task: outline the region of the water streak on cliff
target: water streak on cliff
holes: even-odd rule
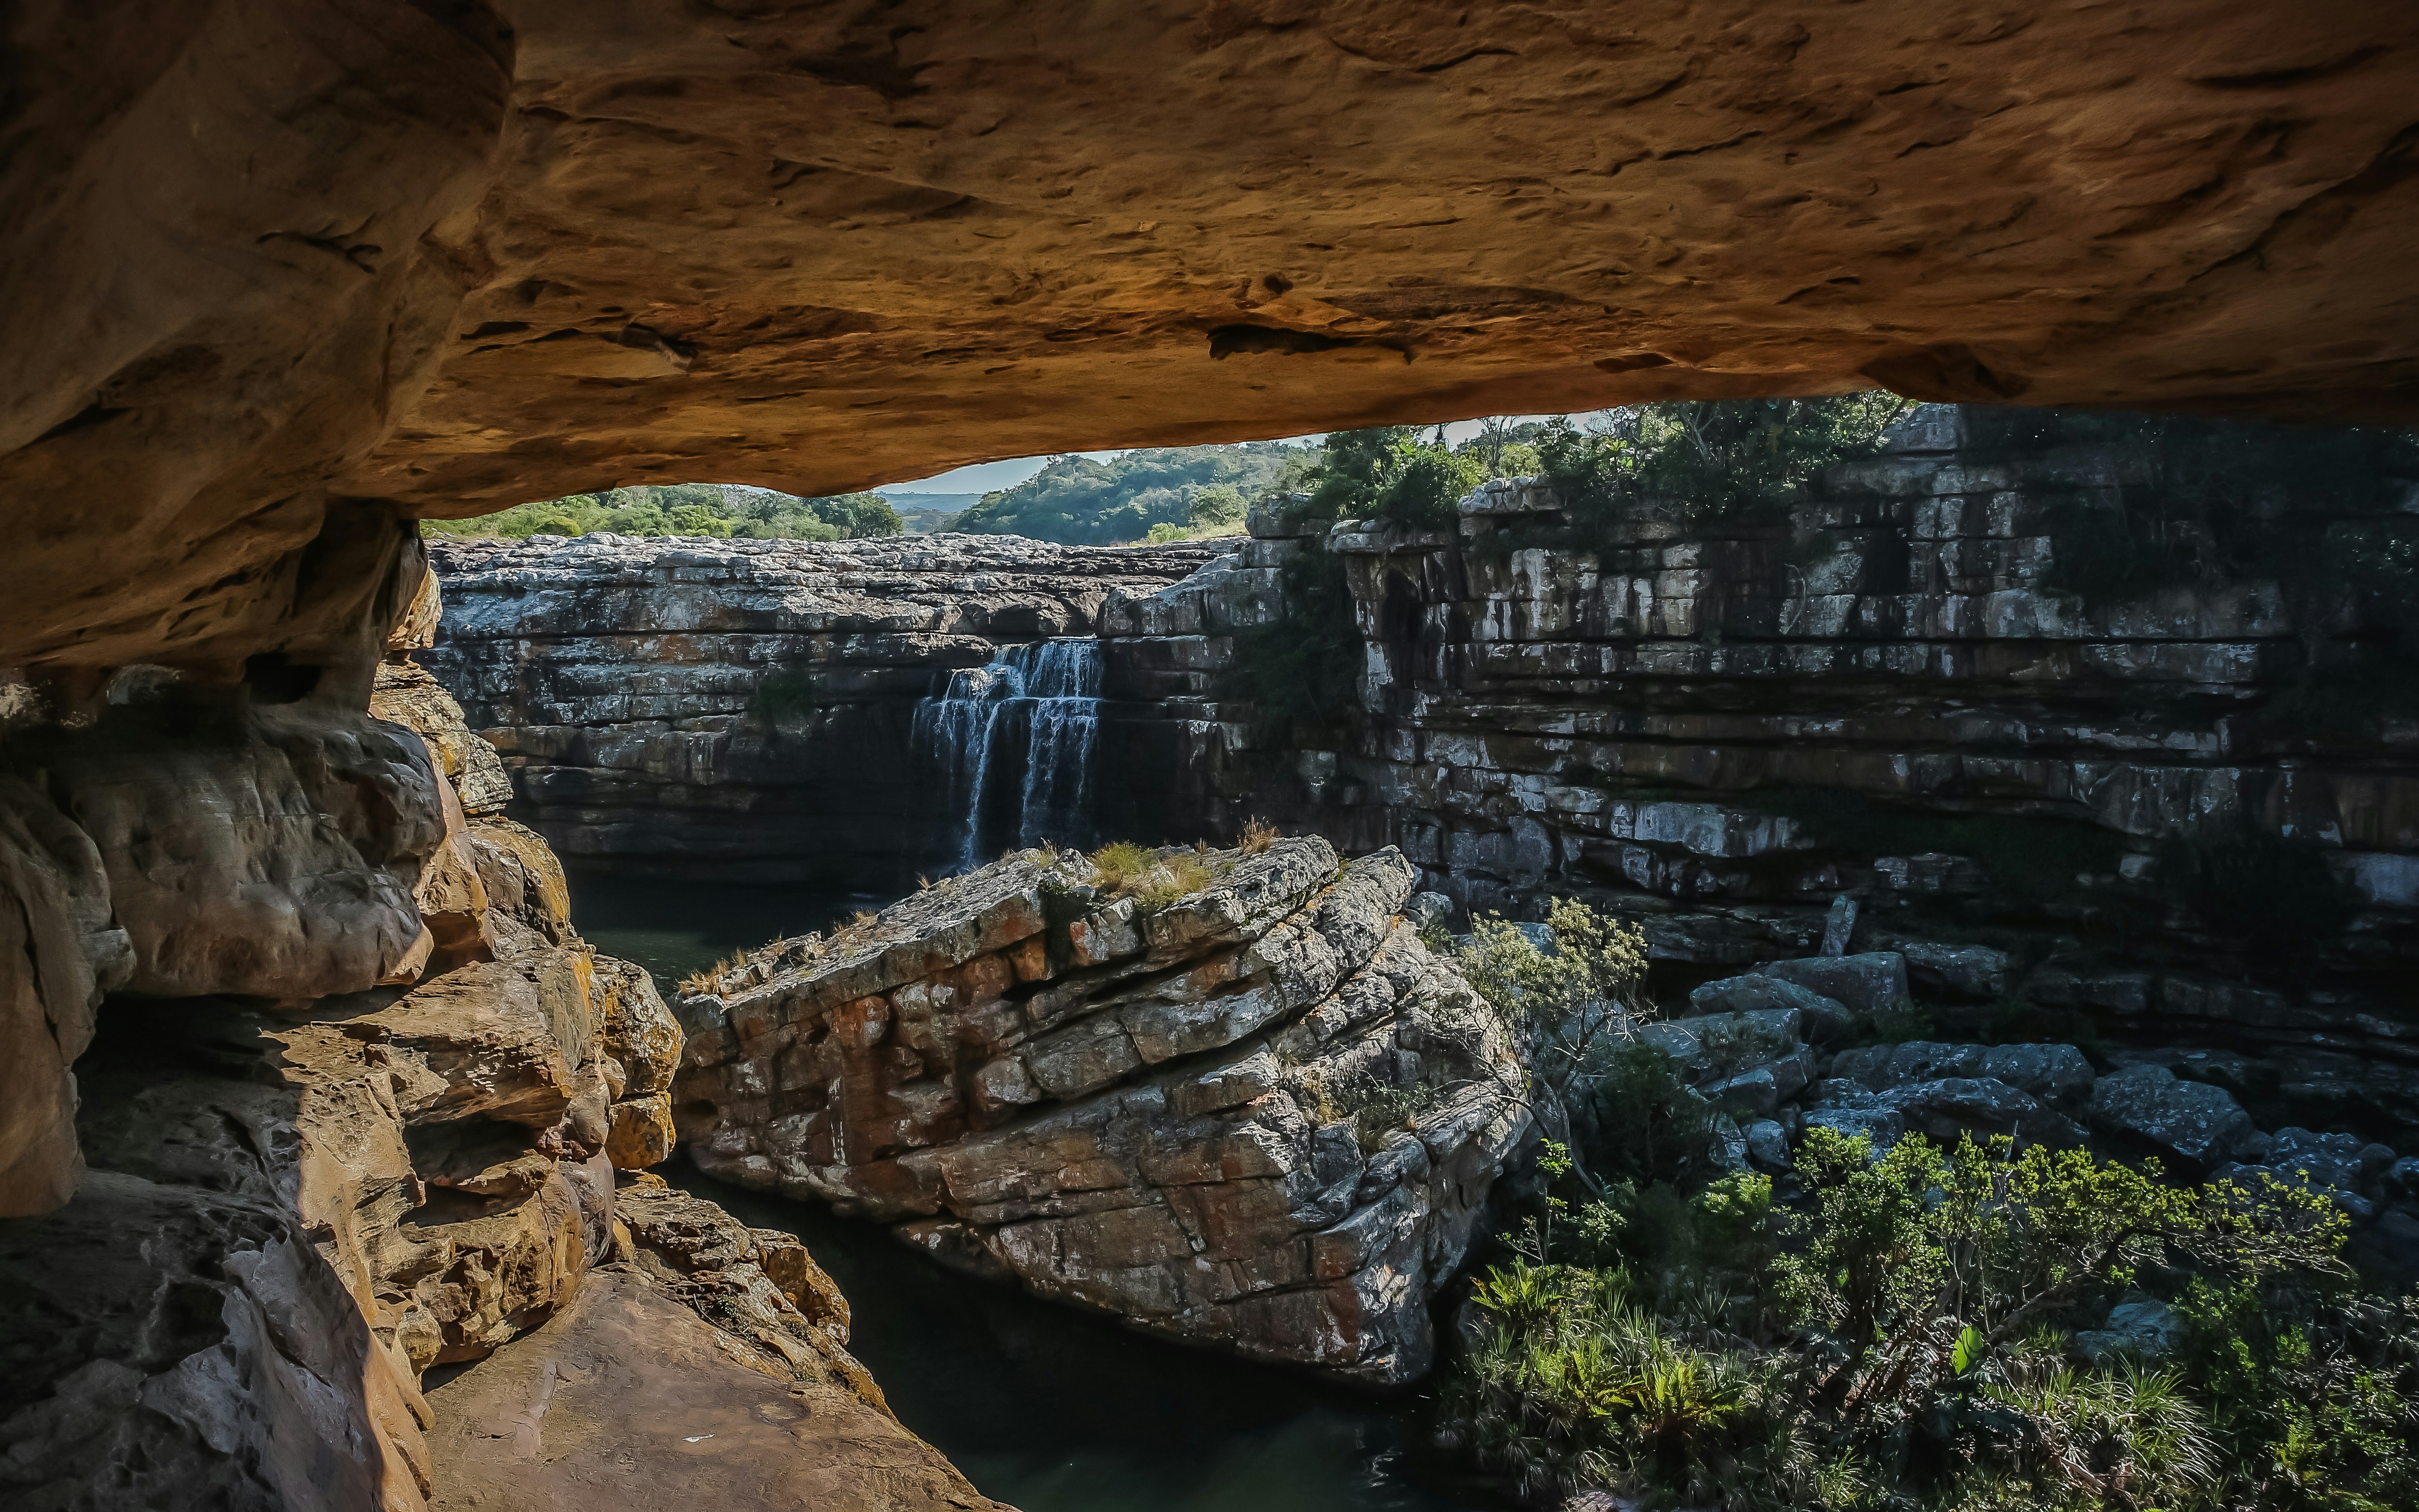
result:
[[[985,666],[953,671],[940,693],[918,702],[914,717],[914,738],[945,776],[948,810],[963,816],[963,842],[957,860],[960,869],[971,869],[986,855],[985,839],[1009,836],[1021,846],[1076,839],[1090,828],[1092,774],[1097,755],[1102,667],[1097,640],[1071,638],[1004,647]],[[1016,795],[1013,826],[997,822],[1009,791]]]

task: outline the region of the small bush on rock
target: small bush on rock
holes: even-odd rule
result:
[[[1089,856],[1094,884],[1108,898],[1131,898],[1144,914],[1156,912],[1211,885],[1219,873],[1201,852],[1179,849],[1159,852],[1129,841],[1108,844]]]
[[[1575,900],[1564,899],[1550,903],[1543,945],[1526,929],[1492,914],[1473,918],[1471,940],[1455,957],[1462,975],[1526,1047],[1525,1060],[1536,1085],[1532,1102],[1549,1132],[1570,1144],[1570,1119],[1588,1110],[1597,1088],[1614,1071],[1613,1054],[1654,1008],[1644,991],[1646,943],[1642,929]]]

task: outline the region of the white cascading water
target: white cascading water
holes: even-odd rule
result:
[[[989,665],[952,671],[943,692],[919,701],[914,714],[913,737],[945,773],[948,795],[964,831],[957,864],[963,870],[979,864],[988,853],[986,840],[1005,848],[1007,838],[985,834],[985,812],[995,783],[1013,781],[1019,785],[1013,844],[1025,847],[1047,840],[1064,842],[1083,838],[1090,826],[1092,772],[1097,748],[1102,670],[1096,640],[1071,638],[1000,648]]]

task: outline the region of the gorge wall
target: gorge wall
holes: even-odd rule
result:
[[[1076,678],[998,660],[1005,646],[1095,636],[1105,604],[1179,581],[1230,543],[1071,548],[1014,538],[951,535],[826,543],[584,538],[433,542],[432,560],[448,585],[449,609],[427,663],[504,758],[530,822],[562,855],[618,865],[902,887],[922,871],[948,871],[1008,847],[1083,835],[1025,833],[1026,789],[1035,789],[1035,817],[1089,824],[1087,794],[1050,794],[1050,735],[1063,735],[1070,782],[1087,766],[1098,709]]]
[[[2212,1072],[2309,1116],[2385,1131],[2419,1117],[2419,1010],[2407,982],[2419,945],[2419,720],[2382,625],[2308,588],[2319,541],[2350,525],[2406,541],[2411,482],[2289,521],[2267,567],[2089,599],[2073,590],[2126,496],[2146,493],[2145,460],[2102,445],[2032,447],[1985,440],[1991,411],[1927,407],[1893,433],[1886,455],[1836,467],[1785,521],[1693,520],[1684,501],[1643,504],[1583,529],[1545,486],[1495,483],[1465,500],[1454,532],[1348,522],[1329,529],[1255,519],[1261,537],[1187,583],[1112,614],[1104,654],[1130,709],[1163,708],[1110,741],[1141,767],[1181,774],[1160,787],[1172,830],[1231,834],[1246,812],[1332,834],[1345,849],[1397,843],[1435,887],[1466,905],[1533,916],[1545,895],[1580,894],[1641,918],[1671,985],[1817,948],[1846,907],[1847,949],[1903,950],[1918,995],[1945,1016],[2238,1054]],[[1287,602],[1284,564],[1319,548],[1348,587],[1359,706],[1323,736],[1276,737],[1252,717],[1255,667],[1238,644]]]
[[[1348,855],[1394,844],[1457,903],[1533,917],[1548,894],[1581,894],[1641,918],[1671,986],[1819,947],[1841,897],[1853,901],[1853,948],[1905,950],[1918,995],[1940,1016],[2044,1016],[2053,1027],[2256,1054],[2243,1090],[2372,1128],[2419,1116],[2419,1025],[2401,980],[2419,950],[2419,727],[2394,693],[2371,627],[2319,609],[2291,581],[2253,572],[2097,603],[2070,589],[2090,522],[2143,488],[2142,461],[2092,446],[2012,444],[1968,433],[1992,414],[1934,406],[1901,425],[1885,455],[1837,468],[1790,518],[1728,522],[1662,503],[1583,531],[1542,486],[1492,485],[1465,501],[1457,531],[1254,522],[1256,533],[1167,589],[1128,581],[1097,600],[1101,674],[1094,822],[1103,836],[1233,839],[1250,816],[1328,836]],[[1238,641],[1287,614],[1287,565],[1309,552],[1345,580],[1349,716],[1319,730],[1271,727]],[[529,655],[615,658],[612,687],[642,681],[633,632],[692,611],[665,585],[571,650]],[[2340,525],[2399,519],[2392,497],[2292,523],[2312,543]],[[843,833],[854,787],[793,792]],[[495,548],[492,561],[569,560],[567,547]],[[503,746],[524,739],[521,711],[494,702]],[[466,607],[497,594],[474,572],[458,578]],[[743,702],[730,672],[715,672],[725,711]],[[928,696],[949,675],[938,658],[921,673]],[[525,768],[525,794],[566,779]]]

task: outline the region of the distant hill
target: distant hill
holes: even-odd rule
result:
[[[906,534],[928,534],[953,529],[956,517],[984,497],[978,493],[923,492],[894,489],[877,489],[876,493],[889,503],[898,514]]]
[[[1155,526],[1178,530],[1234,525],[1250,500],[1275,483],[1289,462],[1307,462],[1316,449],[1284,441],[1132,450],[1105,462],[1073,455],[1055,457],[1035,477],[1013,487],[986,494],[962,516],[954,528],[970,532],[1013,534],[1068,544],[1105,544],[1147,539]]]
[[[905,491],[892,488],[881,488],[872,490],[890,501],[902,515],[910,512],[951,514],[959,513],[978,503],[984,496],[978,492],[955,493]]]

